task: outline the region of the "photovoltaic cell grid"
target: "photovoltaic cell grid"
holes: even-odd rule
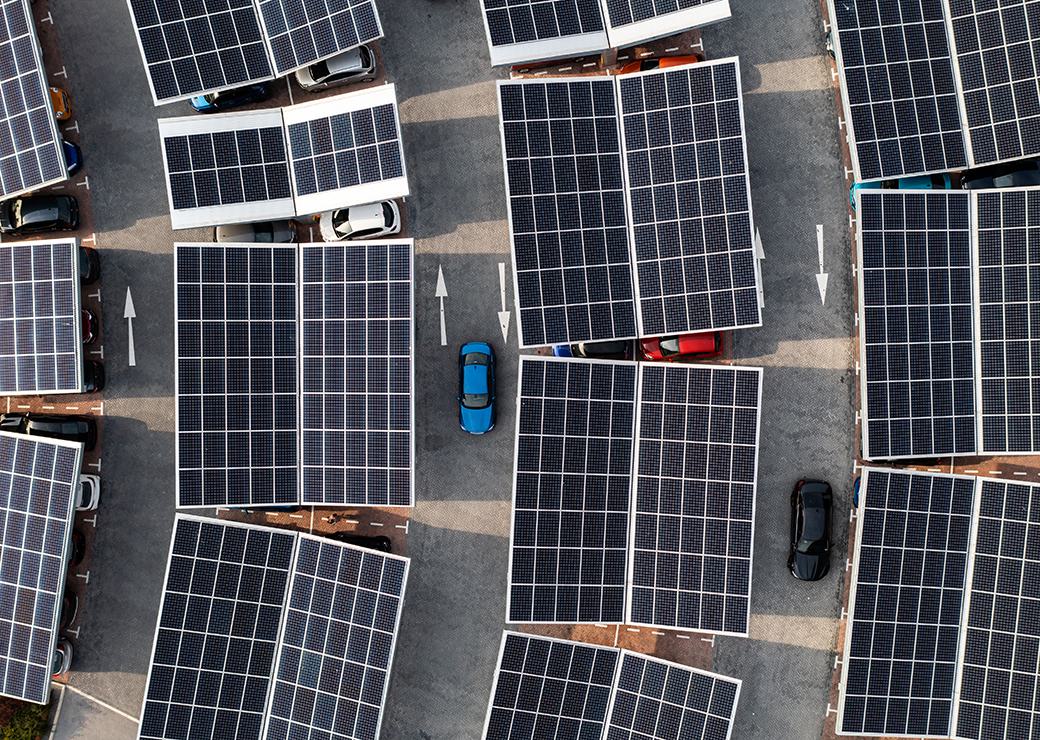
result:
[[[0,392],[11,395],[45,393],[78,393],[82,390],[80,324],[80,301],[76,239],[54,242],[7,243],[0,246]]]
[[[976,450],[973,349],[972,272],[970,234],[969,193],[930,193],[862,192],[859,201],[859,237],[861,281],[861,358],[864,368],[864,453],[867,458],[915,457],[970,453]]]
[[[612,46],[617,47],[640,41],[658,38],[729,17],[730,13],[728,0],[602,0],[607,17]],[[628,29],[632,29],[631,33],[623,33]],[[635,30],[641,26],[643,30]]]
[[[737,60],[620,77],[618,81],[621,109],[641,337],[760,325],[749,184],[744,143],[742,106]]]
[[[622,655],[616,687],[610,712],[605,740],[671,740],[675,738],[686,740],[728,740],[735,715],[741,681],[626,651]]]
[[[61,603],[75,496],[80,476],[81,446],[73,443],[33,439],[25,436],[2,433],[0,437],[0,626],[0,694],[44,704],[49,699],[51,668]]]
[[[931,171],[942,172],[968,165],[957,92],[942,3],[938,0],[832,0],[833,34],[848,107],[848,116],[858,180],[890,178]]]
[[[1040,314],[1040,295],[1037,281],[1040,276],[1040,197],[1033,191],[1018,190],[1007,192],[980,192],[977,196],[978,273],[979,295],[979,412],[981,417],[982,451],[1032,453],[1040,450]]]
[[[856,545],[849,622],[847,632],[838,724],[839,733],[949,737],[950,733],[961,619],[975,491],[975,478],[899,472],[870,469],[865,474]]]
[[[0,93],[4,107],[0,114],[0,197],[9,197],[66,179],[67,174],[61,142],[53,116],[42,58],[29,4],[26,0],[4,0],[0,5]]]
[[[271,697],[270,716],[264,737],[268,740],[328,739],[375,740],[378,736],[407,573],[407,560],[304,535],[300,537]]]
[[[412,250],[409,242],[395,243],[349,243],[302,246],[301,434],[303,471],[302,500],[304,504],[412,505]]]
[[[635,396],[636,366],[632,363],[552,361],[522,357],[521,366],[518,432],[511,555],[509,622],[577,622],[616,623],[624,621],[629,500]]]
[[[602,32],[604,28],[599,0],[482,0],[485,19],[492,48],[542,41],[546,41]],[[568,44],[562,42],[559,51],[565,53],[571,49]],[[605,34],[602,38],[605,46],[606,39]]]
[[[168,102],[215,90],[239,86],[273,77],[272,67],[253,0],[223,0],[216,2],[173,0],[128,0],[156,104]]]
[[[1040,55],[1040,3],[1035,0],[1007,0],[998,3],[981,0],[947,0],[964,110],[973,163],[977,165],[1025,157],[1040,153],[1040,76],[1035,59]]]
[[[199,740],[213,738],[259,738],[262,727],[297,534],[258,527],[179,516],[176,520],[141,721],[140,739]]]
[[[517,738],[552,738],[556,740],[598,740],[602,735],[619,655],[617,649],[510,632],[504,634],[484,736],[485,740],[513,740]]]
[[[645,365],[641,367],[639,423],[637,429],[637,469],[633,527],[630,623],[746,635],[748,627],[761,378],[761,370]]]
[[[178,505],[182,507],[291,504],[299,501],[297,478],[296,246],[270,245],[181,245],[176,246],[177,388]]]
[[[383,36],[374,1],[369,0],[262,0],[256,0],[271,51],[276,73],[280,75],[377,39]]]
[[[636,336],[636,329],[624,201],[621,153],[613,80],[592,80],[540,82],[502,82],[499,86],[506,179],[522,347]]]
[[[955,736],[977,740],[998,740],[1004,738],[1034,739],[1040,736],[1037,677],[1037,662],[1040,649],[1040,491],[1037,486],[1010,484],[994,480],[983,480],[980,485],[978,516],[965,629]]]

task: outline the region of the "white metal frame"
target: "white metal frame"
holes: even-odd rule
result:
[[[601,0],[604,22],[611,47],[619,48],[653,40],[681,32],[693,28],[705,26],[730,18],[732,14],[729,0],[709,0],[699,5],[666,13],[644,20],[618,26],[611,25],[609,14],[605,1]]]

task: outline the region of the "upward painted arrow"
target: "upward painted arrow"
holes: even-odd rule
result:
[[[131,287],[127,287],[124,310],[124,317],[127,321],[128,331],[128,363],[131,367],[136,366],[135,346],[133,328],[133,319],[137,317],[130,288]]]
[[[435,293],[435,297],[439,299],[440,337],[441,346],[447,346],[445,311],[445,299],[448,294],[446,288],[442,267],[439,264],[437,283]]]
[[[828,280],[828,274],[824,270],[824,250],[823,225],[817,225],[818,259],[818,263],[819,269],[816,275],[816,280],[821,299],[821,304],[825,305]]]

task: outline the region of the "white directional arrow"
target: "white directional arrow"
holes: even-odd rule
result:
[[[754,238],[755,256],[757,260],[764,260],[765,258],[764,250],[760,232],[756,226],[755,239]]]
[[[765,307],[761,262],[765,257],[760,231],[756,228],[754,241],[755,259],[755,266],[757,289],[757,299],[759,310]]]
[[[438,275],[435,296],[439,299],[440,329],[440,340],[441,346],[447,346],[447,340],[445,316],[445,299],[448,294],[446,288],[442,267],[438,265]]]
[[[133,319],[137,317],[129,285],[127,288],[124,311],[124,317],[127,321],[128,329],[128,362],[131,367],[136,366],[136,361],[135,346],[133,328]]]
[[[506,286],[506,266],[504,262],[499,262],[498,266],[500,285],[501,309],[498,313],[499,322],[503,337],[504,342],[508,342],[508,336],[511,314],[507,309]]]
[[[821,304],[825,305],[828,280],[828,273],[824,271],[824,250],[823,225],[817,225],[818,259],[819,270],[816,276],[816,280],[821,299]]]

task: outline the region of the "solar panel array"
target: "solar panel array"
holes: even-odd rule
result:
[[[306,504],[354,504],[411,506],[413,501],[412,469],[412,243],[356,242],[301,246],[302,342],[300,351],[301,379],[302,502]]]
[[[180,244],[175,246],[177,279],[176,289],[178,506],[201,507],[290,504],[299,501],[297,482],[297,367],[296,246],[261,244]]]
[[[944,736],[950,735],[954,686],[974,496],[974,478],[875,470],[865,472],[853,565],[853,579],[838,725],[840,732],[888,735]]]
[[[604,740],[671,740],[678,737],[687,740],[729,740],[735,716],[741,681],[632,652],[623,651]]]
[[[860,301],[861,358],[864,407],[864,455],[869,458],[919,457],[975,452],[976,416],[973,357],[974,345],[969,193],[945,193],[861,192],[859,197]]]
[[[75,498],[79,483],[82,447],[79,443],[40,439],[0,431],[0,511],[4,523],[0,538],[0,694],[42,704],[49,700],[53,657],[63,593]]]
[[[128,0],[155,104],[166,103],[216,90],[231,88],[273,78],[272,67],[253,0],[224,0],[220,2],[183,2],[179,0]]]
[[[641,368],[632,548],[631,601],[627,623],[746,635],[750,610],[750,586],[762,370],[699,366],[646,365]]]
[[[608,35],[612,47],[618,48],[671,35],[728,18],[731,14],[729,0],[602,0],[608,27]]]
[[[636,367],[633,363],[558,361],[521,357],[518,433],[512,536],[509,603],[509,622],[621,622],[624,617],[629,504],[635,401]]]
[[[968,165],[953,66],[941,2],[930,0],[867,2],[860,0],[832,0],[833,37],[846,100],[853,159],[859,181],[957,169]]]
[[[78,393],[82,391],[81,326],[77,243],[75,238],[55,241],[9,242],[0,245],[0,391],[6,395],[32,395],[48,393]]]
[[[491,60],[494,65],[509,64],[595,52],[608,47],[599,0],[482,0],[484,20],[490,47]]]
[[[281,75],[382,37],[383,33],[373,0],[334,0],[327,2],[309,2],[305,0],[256,0],[276,73]]]
[[[637,292],[640,336],[650,336],[760,325],[748,172],[743,135],[743,119],[738,63],[736,59],[618,77]]]
[[[29,0],[1,0],[0,5],[0,96],[4,102],[0,114],[0,197],[7,198],[65,180],[68,176],[60,136],[54,119],[42,57]]]

